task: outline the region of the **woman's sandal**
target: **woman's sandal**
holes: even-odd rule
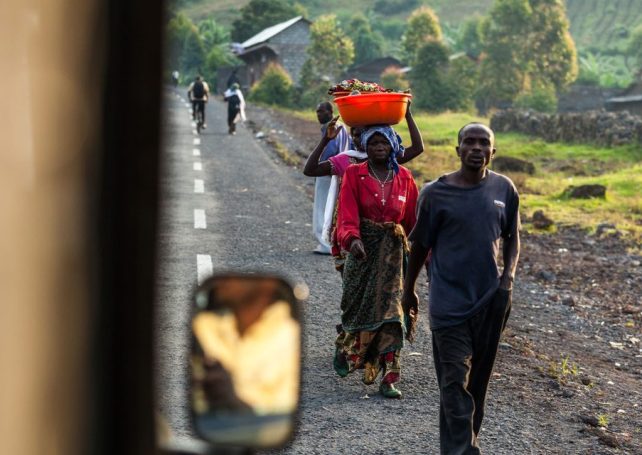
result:
[[[387,398],[393,398],[397,399],[402,398],[402,392],[396,388],[394,384],[388,384],[382,383],[379,389],[383,396]]]
[[[334,356],[333,365],[336,373],[341,377],[346,377],[349,372],[349,366],[345,354],[342,353],[337,349]]]

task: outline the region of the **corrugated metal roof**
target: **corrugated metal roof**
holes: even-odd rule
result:
[[[250,38],[241,44],[245,50],[251,47],[264,42],[275,36],[291,26],[303,18],[303,16],[298,16],[294,18],[267,28]]]

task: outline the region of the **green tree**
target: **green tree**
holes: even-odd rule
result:
[[[345,30],[346,34],[352,39],[354,46],[355,59],[354,63],[358,64],[383,56],[384,39],[381,34],[372,30],[370,23],[366,17],[362,14],[357,14],[349,21]]]
[[[229,50],[227,44],[220,44],[210,48],[205,60],[204,69],[204,76],[210,81],[214,81],[217,72],[220,68],[228,66],[235,66],[241,63]]]
[[[393,66],[387,68],[382,72],[381,77],[381,83],[384,87],[388,89],[399,90],[403,91],[409,88],[409,83],[407,79],[405,74],[398,68]]]
[[[449,109],[458,110],[470,111],[474,110],[474,102],[479,76],[479,68],[477,63],[467,54],[463,53],[455,57],[451,56],[449,60],[447,74],[447,79],[452,99],[449,104]]]
[[[635,28],[630,37],[627,50],[629,55],[633,58],[635,62],[636,68],[638,72],[642,70],[642,24]]]
[[[222,67],[235,65],[239,63],[236,58],[229,49],[229,43],[230,39],[229,34],[226,29],[221,26],[212,18],[207,18],[197,24],[198,31],[206,51],[206,55],[203,67],[204,76],[212,82],[215,78],[217,70]]]
[[[513,102],[519,94],[532,92],[534,87],[553,87],[557,91],[562,90],[577,78],[578,71],[576,49],[569,32],[569,24],[562,0],[496,0],[482,26],[483,47],[479,95],[480,103],[486,107],[506,102]]]
[[[558,102],[555,88],[552,84],[544,85],[539,85],[539,84],[532,87],[527,91],[521,93],[515,100],[515,106],[524,109],[531,109],[539,112],[550,113],[554,113],[557,109]]]
[[[252,88],[249,95],[250,99],[256,101],[274,105],[287,106],[291,104],[293,92],[293,84],[291,78],[283,68],[277,64],[270,64],[265,71],[262,77]]]
[[[420,47],[428,41],[442,41],[442,31],[440,26],[438,17],[433,10],[427,7],[421,7],[414,11],[410,16],[408,20],[406,30],[402,37],[401,46],[403,57],[410,66],[414,65],[416,56]]]
[[[305,13],[299,5],[293,5],[284,0],[251,0],[248,4],[240,9],[241,17],[237,19],[233,22],[231,36],[234,41],[241,43],[266,28],[291,19]]]
[[[463,23],[458,37],[455,46],[457,50],[465,52],[469,56],[476,59],[479,58],[482,51],[482,19],[479,17],[475,17]]]
[[[562,90],[575,81],[578,75],[577,53],[575,44],[570,34],[570,24],[566,14],[565,6],[562,0],[529,0],[533,11],[533,20],[528,42],[526,48],[527,52],[525,56],[528,60],[530,77],[540,87],[545,87],[551,85],[558,91]]]
[[[344,72],[352,63],[354,59],[354,46],[352,41],[340,28],[334,15],[320,16],[312,25],[310,29],[310,43],[306,50],[307,58],[302,68],[300,79],[302,91],[299,103],[307,106],[317,103],[333,82],[337,82]]]
[[[453,108],[456,95],[453,86],[449,84],[448,77],[449,52],[446,46],[437,40],[424,42],[418,50],[415,59],[415,64],[412,68],[409,75],[415,103],[417,107],[436,112],[447,110]]]
[[[213,47],[222,44],[229,43],[230,39],[229,34],[225,28],[217,23],[213,18],[208,18],[198,23],[198,31],[204,44],[205,48],[208,52]]]
[[[192,75],[202,70],[205,59],[205,47],[203,41],[195,24],[184,14],[180,13],[169,21],[167,28],[168,56],[168,64],[170,68],[177,68],[181,73]]]

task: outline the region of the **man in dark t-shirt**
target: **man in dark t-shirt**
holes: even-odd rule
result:
[[[461,165],[459,170],[443,176],[423,189],[419,199],[417,222],[409,237],[412,242],[404,288],[403,304],[407,310],[417,311],[418,299],[415,289],[416,279],[428,255],[432,251],[429,271],[430,277],[429,313],[433,343],[433,355],[440,391],[440,453],[480,454],[478,437],[483,417],[485,398],[501,334],[507,321],[511,305],[512,284],[519,254],[519,196],[511,179],[486,169],[495,154],[493,131],[484,125],[472,122],[459,131],[457,152]],[[503,241],[502,250],[504,267],[500,274],[497,260],[500,248],[500,237]]]

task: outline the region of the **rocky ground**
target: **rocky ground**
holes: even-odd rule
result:
[[[618,235],[617,231],[607,228],[591,236],[576,227],[559,227],[557,233],[544,235],[523,233],[521,257],[510,323],[501,345],[501,353],[494,375],[494,388],[502,393],[491,393],[490,400],[519,409],[518,417],[533,419],[533,434],[525,437],[538,441],[531,453],[627,453],[642,454],[642,257],[631,253],[637,249]],[[253,106],[248,109],[249,126],[258,142],[281,158],[285,164],[299,169],[319,138],[319,125],[270,109]],[[301,177],[301,185],[311,191],[312,180]],[[510,421],[505,423],[506,438],[512,437]]]

